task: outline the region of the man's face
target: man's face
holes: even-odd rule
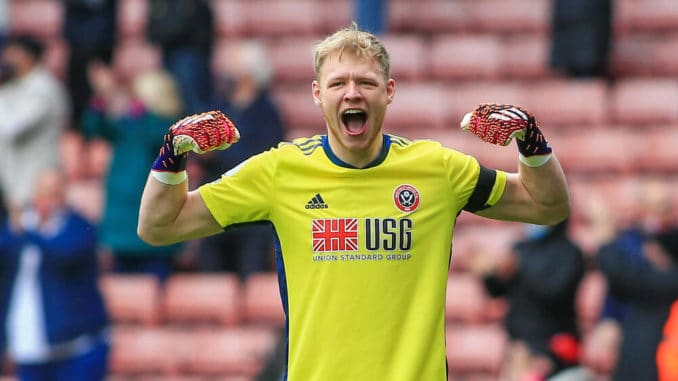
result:
[[[327,124],[329,142],[335,154],[341,159],[353,165],[364,166],[377,157],[382,144],[381,133],[387,105],[392,101],[395,91],[395,81],[391,79],[386,80],[376,60],[365,57],[358,57],[350,52],[346,52],[341,56],[336,52],[326,57],[318,75],[319,79],[313,82],[313,94],[315,103],[320,106]]]

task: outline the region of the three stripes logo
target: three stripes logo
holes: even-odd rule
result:
[[[318,193],[310,200],[308,202],[305,206],[306,209],[326,209],[329,207],[328,206],[325,202],[320,194]]]

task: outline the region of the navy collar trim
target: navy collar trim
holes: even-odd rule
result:
[[[339,158],[332,151],[328,139],[327,135],[322,135],[322,143],[323,149],[331,162],[341,167],[353,169],[365,169],[369,168],[374,167],[380,164],[385,160],[390,148],[391,142],[390,136],[386,134],[382,134],[383,140],[381,151],[377,158],[373,161],[363,168],[358,168],[352,165],[345,162]]]

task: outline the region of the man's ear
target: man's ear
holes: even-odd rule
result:
[[[387,99],[387,104],[390,104],[393,100],[395,93],[395,80],[391,78],[387,81],[386,85]]]
[[[315,104],[319,106],[321,105],[320,94],[320,86],[317,80],[312,81],[312,93],[314,101]]]

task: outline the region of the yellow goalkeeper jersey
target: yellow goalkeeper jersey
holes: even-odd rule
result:
[[[504,192],[506,173],[481,167],[475,158],[444,147],[433,141],[412,141],[392,135],[383,135],[384,145],[380,155],[368,168],[356,169],[343,162],[332,153],[325,134],[281,144],[276,148],[250,158],[215,181],[198,188],[202,198],[218,223],[223,226],[254,221],[272,221],[277,235],[276,260],[288,338],[288,355],[285,379],[291,381],[434,381],[447,379],[445,331],[445,298],[451,251],[451,243],[456,217],[463,209],[474,211],[496,203]]]

